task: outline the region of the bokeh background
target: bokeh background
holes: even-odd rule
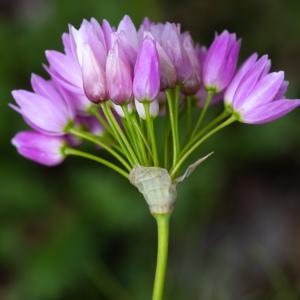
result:
[[[270,54],[274,69],[284,69],[290,84],[289,97],[300,97],[300,2],[291,0],[176,0],[108,0],[0,0],[0,300],[53,300],[100,299],[115,300],[150,299],[156,254],[156,227],[140,194],[120,176],[91,162],[71,158],[58,168],[43,168],[20,157],[9,142],[15,132],[26,127],[20,117],[6,106],[12,101],[10,91],[15,88],[29,88],[30,72],[43,74],[44,49],[62,49],[60,37],[70,23],[78,26],[83,18],[95,17],[99,19],[106,18],[115,25],[127,12],[138,24],[145,15],[157,21],[180,21],[184,29],[190,30],[195,40],[207,45],[212,39],[215,31],[226,29],[237,32],[243,39],[241,58],[245,58],[253,52]],[[240,125],[227,129],[203,147],[200,154],[213,150],[215,154],[196,171],[179,189],[178,200],[172,221],[170,255],[165,299],[234,300],[300,300],[300,109],[286,117],[273,123],[261,126]]]

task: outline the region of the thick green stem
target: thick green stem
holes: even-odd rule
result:
[[[166,270],[167,266],[168,253],[169,235],[169,226],[170,214],[155,214],[154,216],[156,220],[157,226],[158,240],[157,257],[157,261],[155,277],[153,291],[152,300],[162,300],[163,296],[165,281]]]
[[[124,170],[112,163],[106,160],[92,154],[88,153],[72,148],[66,147],[63,152],[66,155],[70,155],[77,156],[89,159],[95,161],[112,169],[117,172],[123,176],[128,179],[128,175],[130,175]]]
[[[181,157],[176,164],[171,170],[170,173],[173,179],[179,169],[186,159],[190,156],[193,151],[197,148],[206,140],[211,136],[219,131],[225,127],[231,124],[236,121],[236,117],[233,115],[228,119],[224,121],[224,122],[220,124],[204,136],[195,143],[189,150],[185,152],[185,154],[181,156]]]

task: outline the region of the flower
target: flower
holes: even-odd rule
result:
[[[154,40],[152,38],[146,37],[143,42],[137,58],[134,71],[133,90],[134,96],[136,100],[143,101],[152,101],[158,96],[160,89],[160,74],[158,54],[155,44]]]
[[[89,110],[93,103],[86,97],[83,87],[82,72],[79,64],[77,58],[74,48],[73,42],[71,37],[68,33],[64,33],[62,37],[65,53],[61,53],[57,51],[51,50],[46,50],[46,56],[49,63],[49,67],[45,66],[46,70],[50,74],[53,81],[64,90],[65,93],[69,95],[72,100],[70,103],[75,110],[81,114],[85,114]]]
[[[219,92],[225,89],[231,80],[234,74],[237,64],[241,41],[237,39],[235,34],[231,34],[225,30],[221,34],[216,36],[213,42],[209,48],[206,57],[204,61],[203,70],[203,79],[206,89],[210,89]]]
[[[43,165],[50,166],[55,166],[63,162],[64,158],[63,149],[66,143],[65,139],[63,137],[51,136],[45,135],[38,132],[32,131],[23,131],[16,134],[12,140],[12,144],[17,148],[18,153],[25,157],[38,163]]]
[[[119,41],[118,36],[116,36],[111,49],[109,51],[107,60],[106,65],[106,77],[110,99],[116,104],[120,105],[123,104],[128,103],[132,96],[132,69],[129,61],[124,53]]]
[[[70,31],[76,52],[78,61],[81,68],[83,87],[86,95],[92,102],[97,103],[107,100],[107,91],[105,73],[106,58],[107,54],[107,49],[104,34],[100,25],[95,19],[91,19],[91,21],[84,20],[78,31],[72,26],[70,26]]]
[[[47,81],[33,73],[31,82],[34,92],[30,92],[25,90],[14,90],[12,93],[17,105],[10,104],[11,107],[22,115],[27,123],[36,130],[49,135],[64,135],[66,127],[74,120],[74,113],[68,104],[68,101],[64,98],[55,85],[53,81]]]
[[[287,89],[288,82],[284,80],[284,72],[282,71],[269,73],[270,67],[270,61],[266,55],[257,60],[257,54],[252,54],[241,67],[226,90],[224,97],[225,101],[225,106],[235,114],[240,122],[252,124],[259,124],[269,122],[279,118],[291,111],[295,108],[300,105],[300,100],[293,100],[285,99],[284,95]]]
[[[199,50],[197,51],[193,44],[192,38],[190,34],[186,32],[182,34],[182,40],[183,46],[187,54],[190,64],[192,71],[189,77],[184,80],[183,83],[182,90],[184,94],[189,95],[193,95],[199,90],[201,81],[200,62],[198,55],[199,55]]]

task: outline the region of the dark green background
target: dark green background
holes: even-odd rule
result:
[[[290,82],[289,97],[300,97],[300,1],[282,0],[208,0],[204,1],[140,0],[125,1],[111,0],[102,1],[48,0],[0,0],[0,300],[109,299],[113,300],[150,299],[156,252],[156,233],[155,225],[141,196],[128,182],[111,171],[90,162],[73,158],[56,168],[41,167],[19,156],[10,144],[10,140],[16,131],[26,128],[20,117],[6,106],[12,99],[9,91],[16,88],[29,88],[30,72],[44,74],[41,64],[45,62],[44,49],[61,49],[60,37],[69,22],[77,26],[83,18],[95,17],[117,23],[125,13],[130,14],[137,25],[146,15],[157,21],[180,21],[184,29],[190,30],[195,40],[207,45],[212,39],[215,31],[226,29],[236,32],[243,40],[241,57],[245,58],[253,52],[271,55],[274,70],[284,69]],[[196,171],[179,189],[178,200],[172,221],[170,256],[165,299],[234,300],[262,299],[267,300],[286,300],[300,298],[300,109],[286,117],[273,123],[261,126],[236,125],[210,140],[198,153],[198,157],[214,149],[215,154]]]

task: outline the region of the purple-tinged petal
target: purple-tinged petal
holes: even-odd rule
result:
[[[234,34],[230,35],[230,43],[228,49],[228,55],[223,63],[223,65],[220,71],[220,76],[218,85],[222,87],[222,90],[227,87],[230,82],[231,81],[236,69],[239,53],[240,51],[241,41],[240,39],[236,41],[236,36],[237,35]]]
[[[252,65],[248,72],[244,77],[239,86],[234,96],[234,109],[238,109],[243,106],[244,103],[248,101],[248,98],[252,93],[261,79],[265,76],[264,74],[266,70],[267,67],[267,70],[270,64],[268,58],[265,54],[264,56],[260,58],[257,62]]]
[[[284,78],[284,73],[285,72],[282,71],[278,72],[274,72],[267,75],[262,78],[261,79],[241,106],[241,110],[245,111],[249,110],[254,107],[260,106],[264,104],[272,101],[279,90],[283,82]]]
[[[192,73],[192,66],[188,58],[188,56],[183,47],[180,34],[180,27],[170,23],[166,23],[163,28],[161,35],[161,44],[170,58],[176,70],[177,76],[177,80],[181,82],[187,79]]]
[[[239,86],[246,75],[252,67],[256,61],[257,59],[257,53],[254,53],[245,61],[236,74],[230,84],[227,88],[224,95],[224,100],[226,104],[232,104],[233,100]]]
[[[20,132],[12,139],[12,143],[17,149],[18,153],[27,158],[43,165],[50,166],[55,166],[63,162],[64,156],[62,150],[65,144],[64,138],[44,135],[40,133],[31,131],[23,131],[25,132]]]
[[[66,103],[61,98],[49,99],[45,97],[23,90],[14,90],[12,94],[18,105],[21,111],[22,116],[36,127],[43,131],[49,134],[58,135],[64,135],[64,130],[67,125],[73,118],[73,116],[68,108]]]
[[[126,39],[131,46],[135,49],[137,49],[138,45],[137,32],[135,26],[132,21],[130,17],[127,15],[125,15],[119,24],[117,31],[118,33],[123,32],[125,33]]]
[[[160,90],[160,73],[158,53],[156,47],[155,43],[151,38],[146,38],[143,42],[142,46],[139,52],[136,63],[134,72],[133,89],[134,96],[137,100],[144,101],[151,101],[156,98]]]
[[[65,55],[57,51],[46,51],[46,56],[50,66],[47,70],[51,76],[56,77],[60,81],[66,83],[66,87],[72,88],[72,86],[74,90],[82,89],[82,81],[81,72],[78,63],[71,59]]]
[[[196,51],[191,37],[189,33],[185,32],[182,36],[182,41],[183,47],[186,53],[192,68],[192,72],[190,76],[183,81],[182,90],[184,94],[188,95],[192,95],[196,93],[199,90],[200,86],[201,77],[200,73],[200,66]]]
[[[300,100],[291,100],[281,99],[283,100],[278,100],[255,107],[248,111],[244,113],[240,113],[241,121],[242,122],[250,124],[261,124],[273,121],[285,115],[296,108],[296,107],[300,106]]]
[[[106,44],[107,51],[108,50],[110,49],[112,45],[111,36],[114,31],[108,21],[104,19],[102,23],[102,27],[103,31]]]
[[[86,96],[93,102],[96,103],[107,100],[106,81],[104,69],[100,67],[89,45],[85,45],[83,49],[82,73],[83,79],[83,85]]]
[[[204,62],[203,71],[203,79],[206,89],[214,89],[219,92],[226,88],[232,78],[233,74],[234,74],[238,58],[240,46],[240,41],[236,40],[236,34],[231,34],[227,31],[224,31],[223,33],[215,38],[212,44],[209,48]]]
[[[171,60],[161,45],[157,42],[156,45],[157,50],[159,58],[160,72],[160,85],[162,90],[164,90],[168,88],[174,87],[176,83],[176,70]]]
[[[280,99],[284,99],[289,85],[289,82],[285,80],[284,80],[277,93],[274,97],[274,100]]]
[[[106,77],[110,99],[116,104],[120,105],[126,103],[131,99],[132,95],[132,72],[131,67],[119,44],[118,40],[116,40],[113,45],[108,54],[106,66]]]

